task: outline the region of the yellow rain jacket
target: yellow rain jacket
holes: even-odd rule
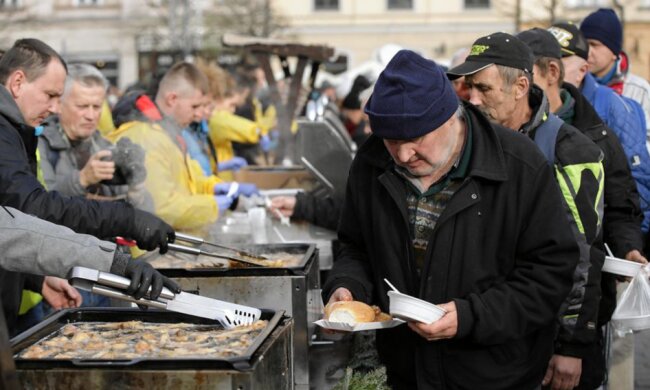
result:
[[[218,161],[223,162],[231,159],[235,156],[232,144],[232,142],[247,143],[253,144],[258,143],[262,134],[260,126],[255,122],[224,110],[215,110],[212,115],[209,121],[209,138],[213,145],[216,152]],[[219,177],[226,181],[232,181],[232,171],[219,171]]]
[[[106,99],[103,103],[99,121],[97,127],[101,135],[105,137],[109,134],[115,130],[115,124],[114,126],[111,110],[109,105]]]
[[[218,207],[213,192],[214,185],[222,181],[215,176],[205,176],[198,163],[189,157],[160,125],[142,122],[126,122],[115,131],[106,137],[112,142],[117,142],[121,137],[126,137],[143,147],[146,153],[145,158],[145,166],[147,170],[145,185],[153,198],[155,214],[180,231],[193,231],[203,228],[207,225],[214,223],[218,216]]]
[[[258,99],[253,99],[253,103],[255,120],[261,130],[261,134],[267,134],[272,129],[276,127],[277,121],[277,114],[275,106],[269,105],[264,112],[262,105]]]

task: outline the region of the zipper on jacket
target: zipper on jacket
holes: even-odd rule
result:
[[[393,200],[401,215],[407,233],[405,243],[407,259],[406,260],[408,284],[414,287],[415,292],[419,291],[420,288],[413,264],[414,258],[411,238],[409,232],[408,212],[407,212],[405,204],[405,197],[404,202],[400,203],[400,190],[395,183],[398,179],[393,172],[387,170],[384,174],[379,177],[379,180],[386,189]]]
[[[435,226],[430,235],[424,258],[426,261],[420,275],[420,287],[418,291],[419,297],[424,297],[424,291],[426,283],[426,275],[428,275],[431,268],[431,265],[433,253],[433,243],[435,239],[435,236],[441,224],[444,224],[447,220],[448,207],[451,203],[455,196],[463,190],[467,186],[470,181],[470,177],[465,177],[463,181],[449,201],[447,205],[438,219]],[[459,210],[459,212],[465,209],[463,208]]]

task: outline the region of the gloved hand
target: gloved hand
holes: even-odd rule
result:
[[[217,202],[218,208],[220,213],[223,212],[229,208],[232,204],[234,199],[232,197],[225,195],[218,195],[216,196],[215,197]]]
[[[269,136],[268,135],[264,135],[260,137],[259,144],[263,152],[269,152],[272,148],[272,142]]]
[[[237,196],[243,195],[244,196],[249,197],[256,194],[260,194],[259,193],[258,189],[255,184],[251,183],[244,183],[240,182],[239,187],[237,192]]]
[[[236,171],[248,165],[248,164],[245,158],[239,157],[236,156],[229,160],[224,161],[218,163],[218,170],[220,171],[229,170]]]
[[[233,184],[230,182],[222,182],[216,184],[213,189],[215,195],[226,195],[230,189],[230,186]]]
[[[159,218],[147,212],[138,209],[134,209],[134,218],[130,233],[127,238],[135,239],[139,248],[150,251],[159,247],[161,255],[167,252],[169,242],[174,242],[175,236],[174,229],[169,225]]]
[[[116,251],[110,271],[111,273],[131,279],[131,284],[125,292],[137,299],[144,297],[151,286],[151,291],[149,295],[150,299],[155,300],[160,296],[163,286],[178,294],[181,290],[178,284],[161,274],[148,263],[142,260],[136,259],[131,259],[130,255]]]

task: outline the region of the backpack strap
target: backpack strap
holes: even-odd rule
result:
[[[550,166],[553,167],[555,160],[555,149],[557,137],[560,129],[564,122],[553,113],[547,114],[546,120],[541,125],[537,127],[534,138],[534,141],[545,156]]]

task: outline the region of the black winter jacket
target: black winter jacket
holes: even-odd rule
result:
[[[603,241],[607,242],[616,256],[623,257],[630,251],[635,249],[641,251],[643,247],[641,228],[643,217],[641,212],[636,184],[631,174],[624,151],[615,133],[608,128],[582,93],[571,84],[565,83],[561,87],[568,92],[574,100],[574,115],[572,125],[591,138],[604,152],[603,164],[605,173],[603,229],[603,235],[596,240],[592,247],[592,253],[599,272],[605,257]],[[594,272],[589,275],[600,288],[598,292],[600,296],[597,321],[597,326],[600,327],[609,321],[616,306],[616,276],[608,273]],[[592,353],[583,356],[583,369],[579,389],[595,389],[603,383],[605,362],[601,344],[602,340],[598,339],[593,341]]]
[[[472,154],[467,178],[449,201],[430,238],[418,291],[407,214],[405,182],[393,171],[394,163],[380,139],[372,135],[359,151],[351,168],[339,231],[340,251],[323,291],[327,299],[338,287],[348,287],[355,299],[379,305],[384,311],[388,310],[387,288],[382,278],[388,278],[402,292],[436,304],[454,301],[457,308],[458,327],[456,336],[449,340],[428,342],[404,326],[376,332],[379,355],[386,365],[390,383],[394,388],[417,389],[533,389],[540,385],[553,349],[557,312],[570,288],[579,253],[563,208],[561,195],[549,165],[531,140],[515,131],[491,124],[474,106],[467,104],[467,116],[472,128]]]
[[[0,86],[0,204],[13,207],[21,211],[52,222],[66,226],[77,232],[89,234],[102,238],[113,237],[117,235],[129,235],[135,217],[133,208],[125,203],[117,202],[103,202],[89,201],[82,198],[70,198],[62,196],[55,192],[47,192],[37,178],[37,160],[36,156],[37,140],[34,128],[26,124],[13,98],[4,86]],[[9,330],[12,332],[20,303],[21,293],[24,283],[24,275],[6,272],[0,269],[0,287],[3,306]]]
[[[597,145],[572,125],[562,123],[556,138],[554,169],[557,183],[566,191],[562,191],[567,209],[567,216],[571,222],[572,231],[581,251],[580,257],[573,276],[574,284],[563,305],[559,315],[560,327],[556,345],[556,353],[567,356],[584,357],[596,336],[596,326],[600,296],[600,273],[604,258],[597,257],[592,251],[593,243],[602,236],[602,218],[604,205],[602,193],[604,180],[603,153]],[[534,138],[549,112],[549,105],[545,93],[535,84],[529,94],[529,104],[533,111],[532,119],[523,126],[521,131]]]
[[[304,220],[317,226],[332,230],[336,230],[338,226],[343,201],[339,197],[331,195],[321,196],[311,193],[305,193],[299,192],[296,196],[296,202],[292,217],[299,220]]]
[[[603,220],[603,237],[595,242],[595,249],[603,259],[605,255],[603,241],[607,243],[615,255],[622,258],[632,250],[643,250],[643,239],[640,227],[643,219],[639,202],[639,195],[624,152],[616,134],[607,127],[587,100],[574,85],[564,83],[562,88],[569,92],[575,101],[573,125],[593,140],[604,152],[605,186],[604,192],[605,204]],[[616,289],[614,276],[604,273],[602,279],[603,295],[599,312],[598,325],[603,325],[609,321],[616,305]]]

